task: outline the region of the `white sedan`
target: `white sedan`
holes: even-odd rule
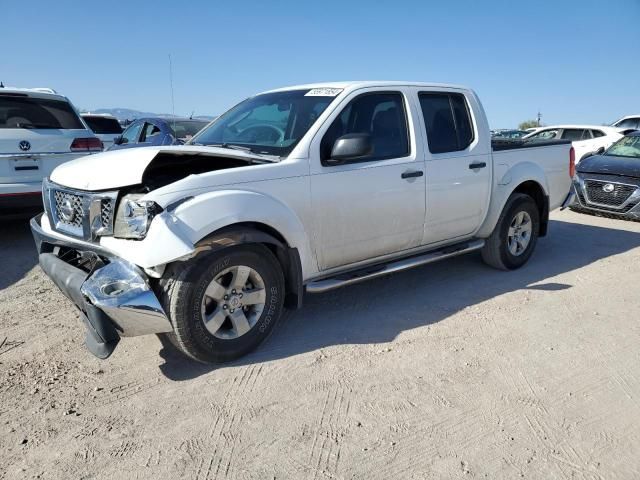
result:
[[[575,151],[575,157],[577,162],[589,154],[594,153],[601,149],[605,149],[624,136],[624,129],[606,126],[584,125],[558,125],[539,128],[522,138],[525,140],[549,140],[556,139],[571,140]]]

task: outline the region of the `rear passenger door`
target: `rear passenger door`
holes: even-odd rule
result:
[[[395,88],[390,91],[362,89],[345,98],[315,136],[311,146],[311,196],[316,252],[320,269],[325,270],[366,260],[419,246],[423,238],[425,209],[424,161],[420,142],[416,142],[416,112],[405,89]],[[328,163],[332,148],[338,138],[351,133],[369,134],[374,150],[370,155],[348,163],[334,164]]]
[[[471,235],[479,228],[485,216],[489,201],[492,175],[491,148],[489,139],[479,138],[478,131],[488,131],[488,126],[478,129],[477,120],[472,113],[481,109],[474,96],[458,91],[427,91],[416,89],[422,117],[422,128],[428,147],[425,152],[426,168],[426,218],[424,243],[429,244]],[[475,110],[470,107],[473,103]]]

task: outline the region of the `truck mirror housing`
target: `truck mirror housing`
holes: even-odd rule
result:
[[[331,153],[331,157],[326,162],[330,164],[337,164],[361,159],[365,158],[373,153],[373,146],[370,135],[365,133],[351,133],[338,138],[334,144]]]

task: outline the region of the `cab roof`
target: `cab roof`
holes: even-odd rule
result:
[[[465,86],[450,84],[425,82],[405,81],[343,81],[341,82],[330,82],[305,84],[290,86],[271,90],[261,93],[269,93],[281,91],[310,89],[321,88],[333,88],[347,90],[352,90],[370,87],[392,87],[411,86],[435,88],[449,88],[471,90]]]

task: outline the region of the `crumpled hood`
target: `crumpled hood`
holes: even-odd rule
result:
[[[624,157],[608,155],[594,155],[580,161],[576,167],[579,173],[605,174],[626,176],[629,177],[640,178],[640,159],[636,158]]]
[[[123,149],[105,152],[80,158],[63,164],[56,168],[51,175],[50,180],[60,185],[75,189],[93,191],[116,189],[141,183],[144,172],[155,157],[162,152],[177,154],[177,162],[180,154],[222,156],[243,159],[251,159],[256,157],[247,152],[225,149],[217,147],[195,146],[168,146],[166,147],[146,147]]]

